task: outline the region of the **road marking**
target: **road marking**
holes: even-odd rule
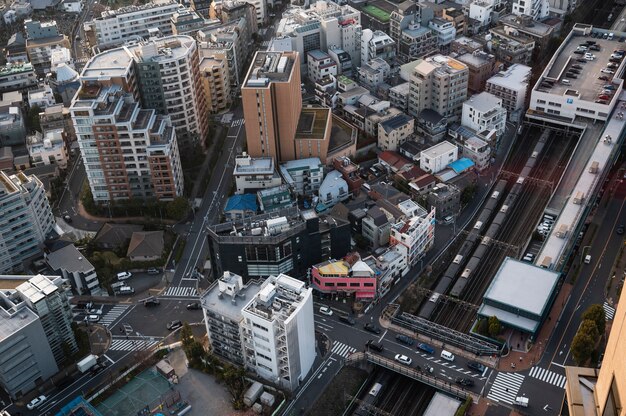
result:
[[[502,402],[508,404],[513,404],[520,388],[524,380],[525,376],[518,373],[511,373],[499,372],[496,377],[487,396],[487,398],[497,402]]]
[[[564,388],[566,381],[566,377],[551,371],[535,366],[531,368],[529,376],[540,380],[545,382],[556,386],[560,388]]]
[[[565,368],[565,365],[560,364],[555,362],[553,362],[550,364],[563,368]]]
[[[605,317],[607,321],[609,320],[613,320],[616,310],[606,302],[603,303],[603,308],[605,312]]]
[[[106,327],[110,327],[115,321],[125,313],[127,309],[129,309],[130,305],[116,305],[110,310],[100,319],[99,323]]]
[[[113,364],[116,362],[114,361],[109,357],[105,354],[103,355],[109,362],[110,360],[111,364]]]
[[[379,338],[378,342],[380,343],[386,335],[388,331],[389,330],[385,330],[381,337]]]
[[[192,298],[198,297],[198,293],[195,287],[170,287],[160,296],[165,297],[194,297]]]
[[[331,347],[331,352],[344,358],[348,358],[352,353],[356,352],[356,348],[350,346],[337,341],[334,341],[332,349]]]
[[[109,348],[109,350],[114,351],[133,351],[148,350],[153,346],[159,343],[161,341],[154,341],[139,339],[128,339],[130,340],[122,339],[113,339]]]

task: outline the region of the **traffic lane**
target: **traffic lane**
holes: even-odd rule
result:
[[[529,407],[524,410],[524,414],[531,415],[543,415],[556,414],[555,409],[559,409],[564,400],[565,390],[556,386],[532,377],[528,377],[528,372],[524,372],[525,378],[520,387],[516,395],[518,397],[527,397],[529,400]],[[490,377],[491,383],[495,378],[495,374]]]
[[[124,324],[130,325],[133,329],[133,333],[139,332],[141,335],[158,337],[170,335],[170,331],[166,327],[167,323],[176,320],[189,323],[197,323],[201,322],[203,318],[201,310],[188,310],[187,305],[195,301],[192,300],[186,300],[162,298],[159,298],[160,304],[156,306],[145,306],[141,303],[137,303],[135,308],[122,319],[118,320],[114,326],[110,328],[112,333],[116,335],[124,333]]]

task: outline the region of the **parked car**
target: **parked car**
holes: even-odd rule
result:
[[[430,344],[422,343],[418,343],[417,345],[417,349],[429,354],[434,354],[434,348],[429,345]]]
[[[603,73],[609,74],[613,74],[616,72],[612,70],[607,68],[604,68],[600,71]]]
[[[401,343],[409,346],[413,345],[415,341],[411,338],[407,336],[402,334],[398,334],[397,336],[396,334],[396,340]]]
[[[579,54],[581,55],[585,53],[583,50],[576,50],[572,52],[575,54]]]
[[[606,65],[609,69],[610,68],[614,69],[619,67],[620,66],[616,63],[612,63],[610,62]]]
[[[599,99],[594,101],[597,103],[604,104],[608,104],[608,101]]]
[[[624,234],[624,225],[622,224],[620,225],[616,228],[616,232],[619,236],[620,235]]]
[[[587,60],[583,58],[579,58],[575,60],[578,62],[581,63],[587,63]]]
[[[125,272],[121,272],[116,275],[118,280],[125,280],[131,277],[132,275],[130,272],[124,271]]]
[[[189,310],[197,310],[201,309],[201,304],[198,302],[194,302],[187,304],[186,308]]]
[[[382,352],[384,351],[384,347],[382,343],[377,342],[372,339],[371,339],[366,343],[366,347],[367,347],[374,350],[378,352]]]
[[[370,323],[366,323],[365,325],[364,323],[364,329],[369,332],[377,334],[379,334],[381,333],[381,329],[375,325]]]
[[[35,409],[40,406],[46,401],[47,397],[43,395],[41,395],[31,400],[27,405],[27,409],[31,410]]]
[[[396,354],[394,358],[396,361],[402,364],[409,366],[412,364],[412,359],[404,355],[400,354]]]
[[[599,98],[597,99],[602,100],[609,100],[610,97],[607,95],[601,95],[597,97]]]
[[[616,90],[616,87],[615,86],[611,84],[608,84],[603,86],[603,89],[610,90]]]
[[[160,272],[161,271],[157,268],[151,268],[147,269],[147,274],[152,275],[158,275]]]
[[[72,219],[68,214],[64,214],[62,218],[63,218],[64,221],[68,223],[72,223]]]
[[[339,321],[340,321],[347,324],[352,326],[356,324],[356,321],[351,317],[347,315],[340,315],[339,317]]]
[[[321,306],[319,310],[320,313],[327,316],[331,316],[333,315],[333,311],[327,306]]]
[[[144,300],[144,306],[149,307],[153,306],[157,306],[160,304],[160,300],[158,298],[154,297],[150,297]]]
[[[95,375],[106,369],[107,365],[105,361],[103,361],[103,362],[95,364],[90,370],[91,374],[94,375]]]
[[[475,370],[481,373],[483,373],[486,368],[484,365],[478,362],[474,361],[470,361],[467,363],[467,367],[471,369]]]
[[[582,69],[583,68],[582,66],[578,64],[574,64],[573,66],[572,64],[572,68],[578,69]]]
[[[100,319],[100,315],[92,314],[88,314],[84,319],[85,322],[89,322],[94,323],[98,322]]]
[[[577,79],[579,77],[575,74],[571,73],[567,73],[566,72],[565,77],[573,79]]]
[[[180,320],[176,320],[169,322],[166,326],[168,330],[172,331],[177,329],[183,326],[182,322]]]
[[[457,378],[456,381],[456,383],[465,387],[471,387],[474,385],[474,381],[472,379],[468,378]]]

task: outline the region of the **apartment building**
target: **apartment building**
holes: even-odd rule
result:
[[[336,62],[331,57],[329,54],[320,50],[308,51],[307,55],[308,77],[310,81],[315,83],[320,81],[323,78],[329,76],[337,76],[337,71],[338,67]]]
[[[480,27],[486,27],[490,25],[492,21],[492,14],[494,10],[494,2],[491,0],[480,0],[478,1],[473,1],[469,6],[468,17],[476,21]]]
[[[94,40],[93,44],[97,44],[100,48],[120,45],[130,40],[146,40],[151,36],[157,35],[168,36],[173,34],[171,22],[171,17],[183,7],[180,3],[174,0],[156,0],[145,4],[128,6],[104,11],[101,16],[85,24],[85,33]]]
[[[47,130],[44,135],[36,130],[34,135],[27,136],[26,145],[33,165],[37,166],[55,164],[59,166],[59,168],[63,169],[67,168],[68,154],[65,142],[63,138],[63,129]]]
[[[428,211],[409,199],[399,204],[409,205],[416,210],[416,212],[402,220],[392,225],[390,231],[390,245],[395,247],[406,260],[407,264],[411,267],[424,257],[427,251],[431,249],[434,243],[435,227],[435,218],[436,208],[432,208]]]
[[[384,32],[379,30],[373,31],[370,29],[365,29],[362,31],[361,44],[361,65],[367,63],[376,58],[380,58],[387,61],[391,61],[396,55],[396,45],[393,39]]]
[[[378,124],[378,147],[384,151],[397,151],[400,145],[409,139],[414,134],[414,118],[404,114],[399,114]]]
[[[135,198],[144,199],[171,200],[182,194],[184,184],[175,128],[169,117],[156,114],[155,110],[143,109],[130,93],[126,93],[119,85],[104,87],[98,84],[90,84],[84,83],[70,109],[93,198],[97,202],[106,202]]]
[[[473,136],[463,141],[461,148],[462,157],[472,160],[475,164],[475,168],[481,171],[489,167],[492,153],[489,143],[477,136]]]
[[[311,267],[311,282],[314,290],[326,294],[339,294],[343,296],[354,296],[355,300],[363,300],[372,299],[377,297],[377,277],[374,271],[368,264],[361,260],[350,255],[343,260],[337,260],[331,259]]]
[[[436,17],[428,22],[428,26],[433,32],[437,38],[437,43],[440,48],[448,46],[456,37],[456,29],[451,21],[441,18]]]
[[[427,202],[430,208],[431,209],[435,208],[436,215],[436,219],[440,221],[450,216],[455,216],[459,214],[460,210],[460,201],[461,191],[456,186],[449,184],[444,184],[440,183],[433,188],[426,196]]]
[[[246,277],[246,281],[258,277],[288,273],[299,278],[305,278],[310,265],[318,263],[327,258],[342,258],[350,248],[349,222],[329,215],[318,215],[312,210],[300,211],[296,208],[288,208],[268,214],[263,214],[236,221],[211,226],[208,230],[209,246],[213,268],[219,275],[228,270]]]
[[[389,63],[381,58],[375,58],[366,63],[362,64],[358,70],[359,80],[360,84],[371,91],[375,91],[377,87],[384,83],[391,75],[391,67]]]
[[[281,210],[285,208],[295,207],[297,202],[292,193],[288,185],[281,185],[270,188],[257,191],[257,201],[259,208],[262,213],[268,213]]]
[[[201,56],[199,67],[200,75],[204,89],[204,95],[207,101],[206,106],[207,110],[212,113],[216,113],[228,109],[232,101],[232,93],[230,79],[230,71],[226,54],[220,51],[216,51],[212,56]]]
[[[486,81],[485,91],[501,99],[502,105],[507,111],[509,115],[515,112],[523,111],[526,105],[526,99],[528,91],[530,78],[532,69],[528,66],[520,64],[513,64],[505,70],[499,72]]]
[[[199,58],[195,40],[188,36],[179,35],[160,38],[146,42],[108,50],[97,54],[88,61],[81,74],[81,83],[90,85],[99,84],[105,86],[117,84],[141,101],[143,109],[154,109],[160,114],[168,115],[175,129],[180,147],[186,147],[195,144],[203,145],[208,134],[208,118],[206,114],[206,101],[199,69]]]
[[[463,105],[461,124],[477,132],[495,129],[498,137],[501,137],[506,128],[507,112],[505,108],[503,108],[501,99],[487,92],[482,92],[472,96]]]
[[[26,51],[29,61],[39,76],[43,76],[51,70],[51,58],[54,51],[70,48],[70,41],[67,36],[59,32],[57,25],[55,21],[45,22],[35,21],[28,19],[24,21],[24,27],[26,34]]]
[[[241,276],[230,272],[224,272],[223,276],[204,293],[201,300],[209,339],[214,352],[232,362],[243,366],[247,370],[266,380],[276,383],[282,388],[291,391],[295,390],[311,369],[315,356],[315,335],[313,317],[312,289],[307,289],[305,283],[285,274],[273,275],[264,280],[255,280],[244,284]]]
[[[20,63],[13,63],[7,62],[6,65],[0,68],[0,92],[4,92],[24,90],[33,87],[37,85],[37,77],[33,66],[30,62]]]
[[[467,98],[469,71],[465,64],[451,57],[439,55],[417,61],[410,75],[409,114],[416,117],[425,109],[430,109],[435,111],[451,120],[458,119],[461,114],[462,104]]]
[[[224,0],[216,8],[216,13],[222,22],[226,23],[240,20],[241,18],[245,18],[247,25],[252,33],[258,32],[258,22],[256,18],[256,7],[250,2],[231,0]]]
[[[17,294],[2,290],[0,294],[0,385],[14,401],[36,388],[39,383],[47,380],[58,372],[59,368],[57,364],[50,345],[46,342],[46,334],[41,320]]]
[[[536,43],[534,39],[524,36],[520,36],[519,32],[515,29],[508,29],[503,26],[497,26],[490,29],[491,39],[491,51],[496,57],[496,59],[507,64],[516,64],[531,65]]]
[[[444,141],[425,150],[420,153],[420,168],[425,171],[434,174],[438,173],[447,167],[451,163],[458,159],[458,147],[448,141]]]
[[[302,106],[300,70],[300,55],[296,52],[268,52],[258,51],[255,55],[247,76],[241,89],[246,132],[247,148],[249,154],[253,157],[272,157],[278,161],[295,160],[295,148],[294,143]]]
[[[389,91],[388,98],[391,105],[399,109],[404,112],[408,112],[408,106],[410,86],[408,82],[404,82],[402,83],[390,88]]]
[[[525,15],[530,17],[535,20],[540,20],[549,16],[550,7],[549,0],[513,0],[512,5],[512,10],[513,14],[520,16]]]
[[[171,16],[171,29],[173,35],[188,35],[194,37],[199,30],[207,27],[210,23],[203,17],[193,10],[183,8],[178,10]]]
[[[477,51],[473,53],[468,53],[461,55],[455,58],[467,66],[469,71],[468,80],[468,90],[475,93],[482,92],[485,88],[486,82],[496,71],[496,60],[494,55],[486,53],[482,51]]]
[[[255,192],[262,189],[272,188],[282,184],[282,180],[276,170],[273,158],[253,158],[245,152],[241,155],[238,155],[235,159],[235,166],[233,172],[235,178],[236,188],[236,193],[241,194],[249,192]]]
[[[59,277],[52,279],[40,274],[19,285],[16,289],[19,296],[30,309],[37,314],[43,326],[46,338],[54,356],[55,361],[60,367],[67,363],[66,348],[73,353],[79,350],[71,327],[72,321],[72,313],[64,284],[64,280]]]
[[[102,294],[102,290],[100,287],[95,268],[73,244],[69,244],[59,249],[45,255],[46,261],[52,270],[61,274],[63,278],[71,284],[73,290],[80,295],[85,295],[98,296]]]
[[[46,194],[44,187],[40,180],[34,175],[28,176],[20,172],[10,176],[0,170],[0,210],[3,214],[0,224],[0,273],[6,273],[13,270],[22,270],[25,261],[41,252],[40,246],[54,226],[54,218]]]
[[[259,291],[242,310],[242,331],[246,362],[246,366],[262,378],[275,382],[288,391],[294,391],[304,379],[311,369],[316,355],[312,289],[306,287],[306,283],[281,273],[277,276],[272,275],[264,281]]]
[[[324,176],[324,166],[319,158],[309,158],[289,161],[280,165],[280,172],[285,182],[292,190],[295,194],[302,196],[312,196],[318,191]]]

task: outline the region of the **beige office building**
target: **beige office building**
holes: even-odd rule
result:
[[[566,367],[566,395],[563,407],[559,414],[573,416],[626,416],[626,302],[620,302],[618,306],[612,324],[600,371],[594,368],[578,367]]]

